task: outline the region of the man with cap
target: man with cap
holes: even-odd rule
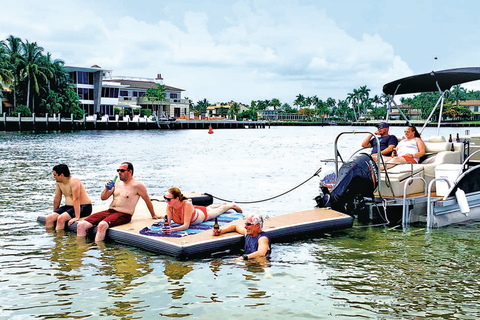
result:
[[[377,135],[380,143],[380,151],[381,155],[386,156],[391,156],[394,149],[398,143],[398,139],[393,135],[389,135],[389,124],[385,122],[382,122],[377,125],[377,131],[373,134]],[[377,153],[378,155],[377,146],[377,142],[375,137],[371,134],[366,137],[362,143],[362,148],[372,148],[371,154],[373,159],[377,162]]]
[[[238,259],[248,260],[260,257],[265,257],[269,258],[271,253],[271,242],[268,234],[262,231],[263,225],[263,219],[261,215],[257,213],[251,213],[246,215],[244,226],[237,224],[228,225],[227,227],[219,229],[213,229],[213,235],[218,236],[225,233],[231,232],[235,232],[245,235],[245,254]]]

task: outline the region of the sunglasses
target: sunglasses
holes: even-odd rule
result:
[[[169,198],[165,196],[163,197],[165,201],[169,202],[175,198]]]
[[[117,172],[125,173],[123,172],[128,171],[128,169],[117,169]]]
[[[412,132],[414,131],[405,130],[404,132],[407,133]]]
[[[245,226],[250,226],[254,224],[248,222],[247,222],[246,221]]]

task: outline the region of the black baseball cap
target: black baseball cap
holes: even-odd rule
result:
[[[389,124],[385,122],[382,122],[378,124],[377,127],[379,129],[389,128]]]

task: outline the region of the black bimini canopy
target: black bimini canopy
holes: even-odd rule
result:
[[[443,91],[450,89],[452,86],[476,80],[480,80],[480,67],[470,67],[466,68],[460,68],[437,71],[431,71],[433,72],[407,77],[388,83],[383,86],[383,93],[391,95],[439,91],[438,87]]]

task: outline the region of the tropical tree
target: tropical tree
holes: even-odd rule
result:
[[[282,108],[283,112],[286,113],[297,113],[297,110],[291,107],[288,103],[284,103],[281,108]]]
[[[305,103],[305,97],[303,95],[299,94],[296,97],[296,98],[293,104],[298,107],[296,108],[299,109],[303,107],[304,107]]]
[[[462,101],[467,100],[467,92],[465,88],[461,87],[461,85],[457,85],[453,86],[449,91],[447,91],[445,95],[445,99],[448,101],[456,104],[456,106],[459,106],[459,101]]]
[[[273,98],[270,103],[270,104],[274,109],[275,110],[276,110],[281,107],[281,103],[279,99],[275,98]]]
[[[210,104],[206,98],[204,100],[198,101],[194,109],[193,108],[195,116],[199,116],[206,113],[207,109],[207,108]]]
[[[443,113],[443,117],[448,117],[454,120],[465,120],[470,118],[473,116],[473,112],[469,109],[464,107],[455,106],[448,104],[445,105],[445,110]]]
[[[153,102],[161,102],[166,100],[166,88],[165,86],[161,84],[157,84],[157,86],[156,87],[148,88],[145,93],[144,96],[146,98],[150,101]]]
[[[9,66],[8,56],[6,48],[3,44],[3,40],[0,44],[0,87],[2,83],[8,85],[12,83],[13,81],[13,74]]]
[[[18,83],[20,78],[19,61],[20,61],[22,52],[21,39],[11,35],[1,44],[6,50],[5,62],[5,66],[9,69],[12,74],[13,92],[13,103],[14,109],[17,105],[17,91]]]
[[[20,75],[20,79],[27,82],[27,90],[26,105],[34,114],[35,110],[35,94],[39,94],[40,90],[39,82],[42,81],[47,82],[49,78],[53,77],[53,73],[42,65],[42,53],[44,50],[42,47],[38,46],[36,42],[30,43],[28,40],[22,43],[23,56],[19,61]],[[30,100],[32,100],[32,108],[30,108]],[[32,93],[32,99],[29,98]]]
[[[227,114],[232,120],[237,115],[240,109],[240,107],[239,103],[235,102],[233,102],[232,104],[231,102],[230,108],[227,113]]]
[[[357,95],[354,88],[354,92],[353,93],[349,93],[348,92],[346,102],[347,100],[348,104],[352,106],[352,108],[354,116],[354,120],[357,121],[357,115],[356,111],[357,105]]]

